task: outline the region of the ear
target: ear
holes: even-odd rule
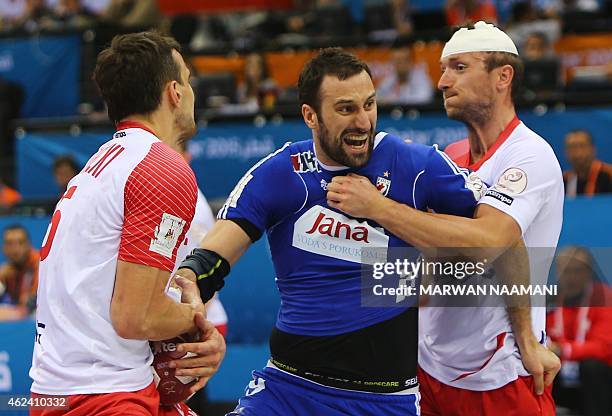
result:
[[[502,91],[506,89],[511,92],[512,82],[514,75],[514,70],[511,65],[504,65],[498,69],[498,77],[497,86],[498,90]]]
[[[166,90],[168,95],[169,101],[172,106],[178,106],[182,97],[182,93],[180,90],[178,82],[173,80],[173,81],[168,82],[166,85]]]
[[[318,119],[316,111],[311,106],[307,104],[303,104],[301,108],[302,115],[305,123],[310,129],[314,129],[318,127]]]

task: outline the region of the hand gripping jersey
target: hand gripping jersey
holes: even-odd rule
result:
[[[332,377],[387,379],[414,376],[416,367],[417,308],[377,308],[360,306],[361,249],[372,247],[407,247],[405,243],[373,222],[350,217],[329,207],[326,202],[327,185],[334,176],[353,172],[367,177],[387,197],[422,210],[429,208],[442,213],[471,216],[476,202],[475,193],[471,190],[466,171],[458,168],[437,148],[408,143],[386,133],[379,133],[376,137],[371,158],[367,165],[357,170],[323,165],[317,158],[312,140],[286,144],[251,168],[239,182],[218,214],[219,218],[248,223],[254,240],[265,231],[269,241],[281,302],[275,329],[271,338],[272,357],[282,363]],[[384,326],[392,320],[398,324]]]
[[[493,184],[479,203],[492,206],[512,217],[520,227],[525,244],[528,249],[532,284],[545,284],[558,240],[562,223],[563,195],[563,184],[560,166],[550,145],[543,139],[524,125],[515,116],[495,143],[478,163],[470,163],[469,144],[466,140],[452,144],[446,150],[458,164],[476,171],[479,177],[486,183]],[[419,342],[419,365],[428,373],[439,381],[455,387],[478,391],[498,389],[521,376],[528,375],[522,364],[505,307],[467,307],[461,308],[427,307],[421,310]],[[545,307],[532,307],[532,321],[534,333],[542,343],[545,339]]]
[[[38,290],[37,331],[30,375],[33,379],[32,391],[40,394],[67,395],[135,391],[146,388],[153,380],[151,369],[152,355],[148,341],[122,339],[115,331],[110,320],[110,309],[118,260],[151,266],[168,271],[173,270],[177,251],[194,215],[197,188],[193,172],[180,155],[161,142],[150,132],[135,123],[121,123],[112,140],[103,145],[76,177],[72,179],[64,196],[57,206],[41,250],[40,279]]]

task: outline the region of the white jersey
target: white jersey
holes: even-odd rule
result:
[[[458,164],[476,170],[481,179],[492,186],[478,203],[492,206],[511,216],[519,225],[529,253],[531,284],[546,284],[550,267],[561,229],[564,192],[561,169],[552,148],[547,142],[515,118],[508,126],[495,144],[477,164],[469,166],[469,144],[464,141],[450,146],[446,150]],[[528,375],[522,364],[506,310],[502,307],[474,307],[454,308],[429,306],[421,309],[419,327],[419,364],[424,371],[445,384],[470,390],[483,391],[499,388],[522,376]],[[532,307],[533,330],[538,340],[545,340],[545,307]]]
[[[199,247],[200,243],[206,234],[214,225],[216,220],[208,203],[202,192],[198,188],[198,194],[194,218],[182,244],[179,248],[177,255],[177,262],[172,274],[174,274],[183,259],[195,248]],[[227,315],[216,293],[213,298],[206,303],[206,319],[216,326],[227,325]]]
[[[110,308],[118,260],[151,266],[170,272],[175,264],[177,251],[192,220],[195,208],[197,187],[194,174],[183,158],[138,123],[121,123],[112,140],[103,145],[77,176],[70,181],[68,189],[58,204],[42,247],[38,291],[37,332],[30,376],[33,380],[32,391],[40,394],[65,395],[136,391],[144,388],[153,381],[151,369],[152,355],[148,340],[124,340],[114,330],[110,316]]]

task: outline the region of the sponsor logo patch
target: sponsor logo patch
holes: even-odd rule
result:
[[[508,205],[512,205],[513,201],[513,198],[509,196],[497,191],[493,189],[489,189],[486,193],[485,195],[489,197],[491,197],[500,201]]]
[[[293,169],[296,173],[317,172],[321,172],[321,169],[315,156],[313,152],[309,150],[301,153],[291,155],[291,160]]]
[[[167,213],[163,213],[161,223],[155,227],[154,238],[151,240],[149,250],[170,258],[186,223],[186,221],[176,216]]]
[[[316,205],[312,207],[295,222],[292,245],[297,248],[310,252],[357,263],[364,262],[368,264],[386,261],[386,250],[362,250],[368,248],[387,248],[389,239],[382,230],[371,226],[365,221],[361,222],[321,206]]]
[[[526,173],[522,170],[518,168],[509,168],[500,176],[495,186],[496,189],[504,193],[511,195],[516,195],[522,193],[526,189],[527,185],[527,177]]]

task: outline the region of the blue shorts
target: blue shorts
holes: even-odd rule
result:
[[[393,394],[384,394],[363,392],[327,387],[293,375],[269,366],[260,371],[253,371],[253,379],[245,389],[245,394],[239,401],[235,410],[225,416],[321,416],[420,416],[419,398],[419,393]]]

